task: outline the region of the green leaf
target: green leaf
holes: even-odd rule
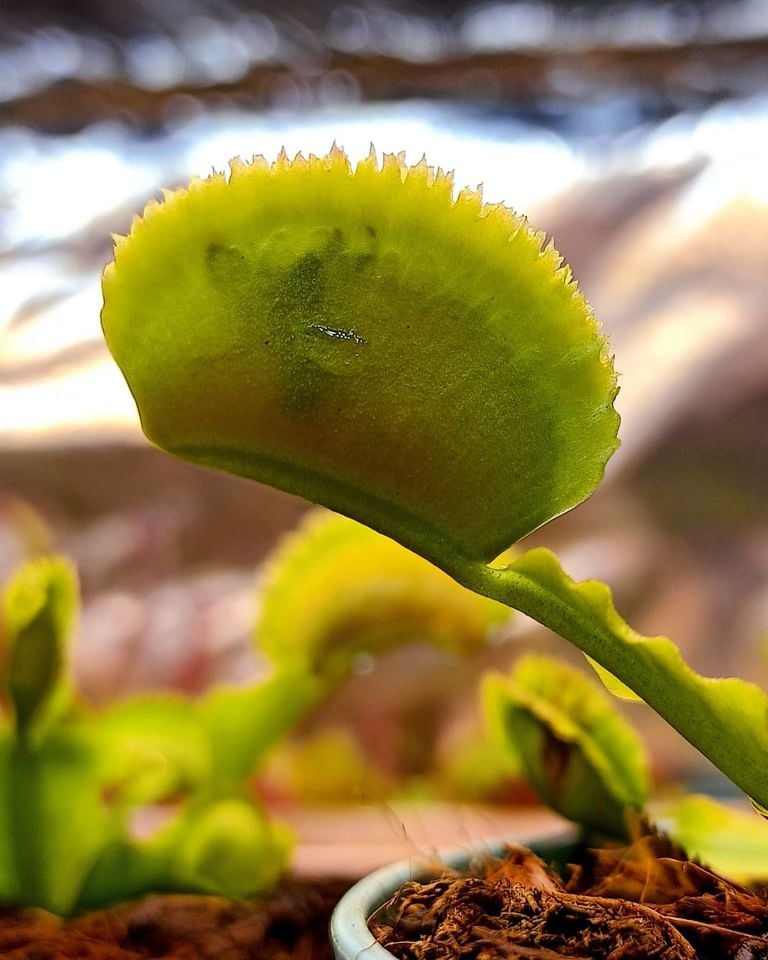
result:
[[[764,818],[749,811],[723,805],[706,796],[692,795],[662,807],[654,817],[655,823],[684,847],[689,856],[696,859],[735,882],[750,883],[768,880],[768,824]]]
[[[573,668],[550,658],[529,656],[520,660],[510,678],[493,673],[484,680],[483,703],[488,723],[499,739],[510,742],[513,751],[519,751],[529,781],[543,801],[565,817],[585,827],[621,837],[626,836],[626,815],[629,810],[641,811],[645,805],[648,788],[645,756],[640,740],[599,687]]]
[[[386,156],[380,170],[373,154],[352,172],[345,154],[334,149],[327,157],[232,165],[231,179],[218,174],[151,204],[116,246],[115,261],[105,272],[102,329],[138,404],[144,431],[157,445],[182,457],[270,483],[357,518],[450,570],[456,556],[489,561],[517,539],[586,498],[600,481],[605,463],[617,446],[616,383],[611,361],[590,309],[554,249],[525,220],[501,205],[483,205],[480,192],[464,191],[454,200],[452,179],[423,162],[409,169],[399,157]]]
[[[455,653],[470,653],[485,645],[490,627],[509,618],[509,608],[479,596],[456,583],[451,577],[398,544],[349,519],[323,511],[310,512],[299,530],[288,537],[267,568],[257,635],[258,645],[279,665],[306,663],[308,669],[331,681],[346,675],[359,652],[380,652],[405,643],[426,642]]]
[[[43,732],[50,722],[68,706],[71,696],[71,682],[68,656],[77,605],[77,577],[71,564],[63,556],[32,560],[22,566],[5,588],[2,607],[2,628],[6,649],[3,678],[5,688],[14,712],[16,732],[21,739]]]
[[[563,571],[552,552],[537,547],[502,569],[468,565],[463,572],[464,583],[533,617],[573,643],[588,656],[628,686],[759,804],[768,805],[768,778],[765,771],[768,754],[768,697],[759,686],[736,678],[710,678],[699,675],[683,659],[678,647],[665,636],[645,637],[635,632],[616,612],[608,586],[598,581],[573,582]]]
[[[324,688],[318,681],[303,670],[286,668],[260,684],[244,686],[220,686],[212,688],[196,705],[196,710],[211,745],[211,783],[223,787],[241,782],[257,769],[268,753],[324,693]]]

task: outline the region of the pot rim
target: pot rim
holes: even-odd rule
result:
[[[373,871],[351,887],[338,903],[331,918],[330,937],[336,960],[393,960],[393,955],[376,941],[367,926],[368,917],[380,906],[405,882],[434,875],[437,862],[453,869],[466,869],[472,860],[481,855],[499,856],[505,846],[516,845],[527,847],[545,858],[556,856],[575,843],[578,836],[576,829],[558,826],[548,831],[508,836],[483,841],[474,845],[437,852],[433,859],[422,855],[406,858]]]

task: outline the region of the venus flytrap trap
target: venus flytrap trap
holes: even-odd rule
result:
[[[597,682],[576,669],[550,657],[530,655],[520,659],[510,674],[488,673],[482,683],[481,696],[484,718],[492,740],[521,765],[522,773],[542,802],[578,826],[589,843],[602,839],[630,843],[648,829],[643,820],[664,831],[692,857],[739,883],[764,882],[768,873],[768,835],[761,820],[745,810],[724,805],[704,796],[679,793],[657,799],[649,810],[650,786],[647,760],[642,740]]]
[[[490,629],[508,620],[511,611],[503,605],[468,591],[430,563],[391,540],[350,519],[321,510],[309,512],[298,531],[288,535],[266,566],[265,588],[256,642],[276,664],[305,664],[306,670],[327,680],[347,674],[357,653],[375,654],[406,643],[426,643],[456,654],[471,654],[485,646]]]
[[[277,665],[303,667],[328,686],[347,676],[354,669],[359,655],[375,656],[401,646],[426,643],[452,656],[467,657],[487,646],[491,632],[509,620],[511,611],[501,604],[466,590],[440,569],[395,542],[346,517],[319,508],[308,513],[297,530],[287,535],[265,566],[264,585],[256,643]],[[335,737],[322,737],[292,753],[296,758],[303,753],[301,778],[314,776],[317,782],[307,783],[311,797],[332,795],[332,781],[351,786],[355,768],[376,791],[377,776],[355,752],[353,744],[338,731]],[[232,738],[238,739],[237,718],[233,714]]]
[[[484,678],[482,692],[483,711],[495,740],[505,745],[520,760],[527,780],[544,803],[591,834],[627,839],[628,815],[643,813],[648,795],[647,763],[641,741],[605,694],[588,678],[571,667],[551,658],[529,656],[520,660],[510,676],[492,673]]]
[[[114,263],[105,270],[103,324],[107,341],[137,400],[144,429],[156,444],[190,459],[276,484],[362,520],[455,574],[484,564],[526,533],[584,499],[596,486],[616,442],[615,376],[594,320],[554,250],[504,206],[484,207],[479,194],[464,190],[454,203],[451,178],[423,163],[407,170],[401,159],[389,156],[379,170],[373,154],[352,173],[345,156],[336,149],[325,160],[234,163],[229,182],[220,174],[175,193],[134,221],[129,239],[117,239]]]
[[[491,564],[500,551],[592,494],[617,443],[616,380],[609,351],[589,308],[555,250],[519,216],[502,206],[483,204],[479,191],[454,192],[451,177],[422,163],[408,168],[402,156],[386,155],[380,166],[373,152],[354,169],[336,147],[324,158],[233,161],[229,179],[220,173],[151,203],[126,238],[117,238],[114,263],[105,270],[102,322],[107,341],[135,396],[145,432],[156,445],[187,459],[257,479],[332,507],[399,541],[481,595],[523,611],[578,646],[616,687],[642,698],[760,805],[768,806],[768,699],[761,688],[741,680],[704,678],[688,667],[672,640],[636,634],[615,611],[608,587],[596,581],[574,584],[548,550],[532,549],[507,565]]]

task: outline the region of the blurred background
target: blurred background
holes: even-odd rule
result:
[[[484,183],[486,200],[508,202],[555,238],[613,342],[621,384],[622,443],[600,491],[586,504],[529,539],[556,548],[571,576],[603,578],[613,586],[619,610],[643,633],[667,632],[700,672],[768,680],[768,207],[768,4],[759,0],[663,0],[632,2],[305,2],[261,0],[4,1],[0,19],[0,580],[26,555],[53,547],[73,556],[82,575],[84,605],[76,654],[79,689],[94,703],[159,684],[196,693],[213,681],[252,678],[263,668],[250,638],[258,604],[258,565],[307,507],[293,497],[172,460],[143,441],[130,394],[102,344],[99,325],[101,270],[111,256],[111,233],[124,233],[148,197],[224,166],[234,155],[325,152],[334,140],[356,160],[374,146],[455,170],[457,185]],[[369,662],[272,763],[260,788],[276,801],[330,802],[419,796],[489,804],[527,800],[513,773],[477,751],[476,677],[489,666],[505,667],[529,644],[573,659],[565,644],[519,616],[469,666],[434,651],[402,651]],[[706,763],[642,707],[632,710],[652,746],[656,779],[725,789]]]

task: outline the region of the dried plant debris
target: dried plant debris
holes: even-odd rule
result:
[[[402,960],[551,960],[562,958],[603,960],[768,960],[768,901],[764,894],[730,882],[692,860],[667,838],[648,833],[627,846],[586,851],[581,863],[571,866],[567,884],[529,850],[509,847],[504,860],[487,862],[477,876],[445,876],[430,882],[405,884],[373,917],[369,926],[380,943]]]

